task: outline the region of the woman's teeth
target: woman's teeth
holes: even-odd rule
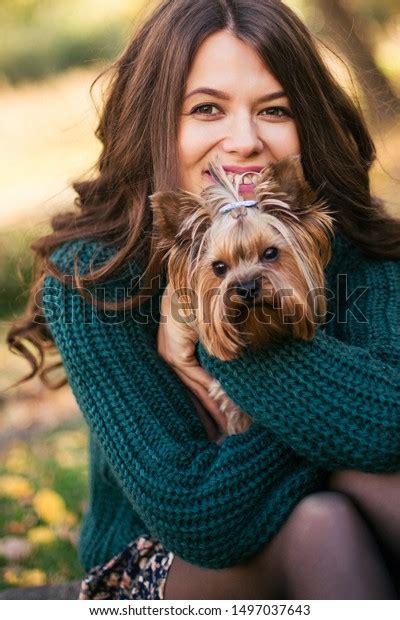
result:
[[[235,185],[237,184],[235,183],[244,184],[255,184],[259,175],[257,173],[253,173],[235,174],[227,173],[227,175],[230,181]]]
[[[235,174],[228,172],[226,172],[227,177],[234,186],[237,184],[240,185],[251,185],[256,184],[258,179],[261,175],[258,173],[253,173],[249,172],[240,174]],[[212,177],[208,171],[207,171],[208,176]]]

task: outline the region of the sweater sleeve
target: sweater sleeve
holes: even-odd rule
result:
[[[220,446],[208,441],[204,429],[175,374],[157,354],[155,337],[159,323],[152,318],[157,309],[144,304],[141,311],[103,312],[81,297],[78,291],[49,275],[44,280],[42,301],[48,325],[63,361],[69,383],[86,420],[133,509],[147,526],[149,531],[180,557],[191,563],[217,568],[233,565],[255,553],[279,528],[283,520],[301,498],[321,486],[321,471],[281,443],[272,431],[256,423],[245,433],[227,438]],[[81,242],[69,242],[56,250],[50,258],[62,272],[72,273],[73,258],[77,255],[80,274],[86,271],[91,251],[102,264],[108,257],[103,249],[94,249]],[[109,302],[117,291],[127,293],[126,278],[99,290]]]
[[[200,345],[198,353],[202,366],[220,382],[223,388],[234,402],[273,432],[289,447],[317,465],[332,470],[347,468],[373,472],[396,471],[400,469],[400,261],[369,260],[347,240],[342,242],[342,255],[328,283],[332,311],[329,322],[318,330],[314,339],[308,342],[289,339],[277,346],[258,352],[247,351],[243,357],[231,362],[222,362],[211,356]]]

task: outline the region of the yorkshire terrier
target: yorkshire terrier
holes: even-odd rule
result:
[[[158,251],[165,261],[171,291],[183,312],[178,319],[191,324],[208,353],[222,360],[231,360],[241,355],[246,348],[265,347],[287,337],[310,341],[326,315],[327,305],[324,288],[324,269],[331,257],[331,236],[334,230],[332,216],[324,201],[320,200],[305,180],[299,156],[292,156],[266,166],[257,176],[253,200],[242,200],[238,188],[248,173],[230,178],[218,161],[209,163],[209,173],[215,182],[198,195],[182,190],[158,192],[150,196]],[[252,420],[234,404],[223,391],[219,383],[214,381],[210,393],[226,417],[228,435],[247,430]]]

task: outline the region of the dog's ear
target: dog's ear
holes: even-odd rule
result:
[[[203,201],[196,195],[185,191],[180,190],[176,191],[163,191],[157,192],[149,196],[151,206],[153,213],[153,225],[158,235],[163,238],[172,240],[175,239],[184,222],[193,216],[205,216],[209,218],[208,212],[206,212]]]
[[[305,204],[313,202],[311,189],[305,178],[299,154],[282,159],[277,162],[268,164],[262,173],[258,185],[258,189],[257,193],[260,200],[265,192],[283,193],[287,195],[294,206],[301,207]]]
[[[277,162],[268,164],[264,169],[256,185],[255,192],[257,202],[260,209],[271,215],[275,215],[284,221],[286,220],[297,219],[299,215],[303,213],[304,209],[308,210],[310,205],[316,201],[316,196],[306,181],[304,175],[300,159],[300,156],[289,156]]]
[[[160,191],[149,196],[150,204],[153,214],[153,227],[160,236],[164,238],[175,238],[179,226],[179,222],[178,218],[179,210],[179,196],[178,192],[172,191]]]
[[[273,175],[284,191],[290,194],[295,188],[306,184],[300,155],[293,155],[282,159],[277,162],[270,164]]]
[[[283,215],[285,211],[298,217],[312,215],[314,211],[322,210],[326,211],[326,205],[324,200],[319,198],[317,192],[313,190],[305,178],[300,157],[296,155],[287,157],[277,162],[268,164],[261,174],[260,180],[257,183],[255,192],[257,201],[262,209],[270,213],[277,209]]]

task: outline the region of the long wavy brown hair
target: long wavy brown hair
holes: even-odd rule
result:
[[[47,372],[62,363],[46,367],[45,358],[56,350],[39,301],[43,279],[47,273],[62,277],[49,258],[54,249],[67,240],[92,238],[117,247],[112,259],[100,268],[80,278],[75,273],[75,285],[83,288],[105,279],[137,256],[145,257],[146,265],[145,276],[149,284],[162,269],[161,258],[155,250],[152,217],[148,197],[152,192],[177,188],[179,168],[176,145],[178,123],[188,73],[197,50],[207,37],[224,28],[254,48],[282,85],[289,99],[299,134],[304,172],[308,183],[334,209],[338,227],[367,255],[377,258],[400,258],[400,222],[387,214],[381,201],[370,195],[369,170],[375,158],[375,148],[359,108],[339,85],[324,64],[313,36],[292,10],[278,0],[163,0],[136,29],[129,44],[111,68],[113,75],[96,134],[102,145],[95,179],[73,183],[78,210],[55,216],[51,221],[53,232],[34,242],[35,264],[29,299],[25,313],[10,329],[7,340],[11,351],[22,354],[33,368],[25,381],[37,374],[47,384]],[[130,302],[137,305],[138,297]]]

